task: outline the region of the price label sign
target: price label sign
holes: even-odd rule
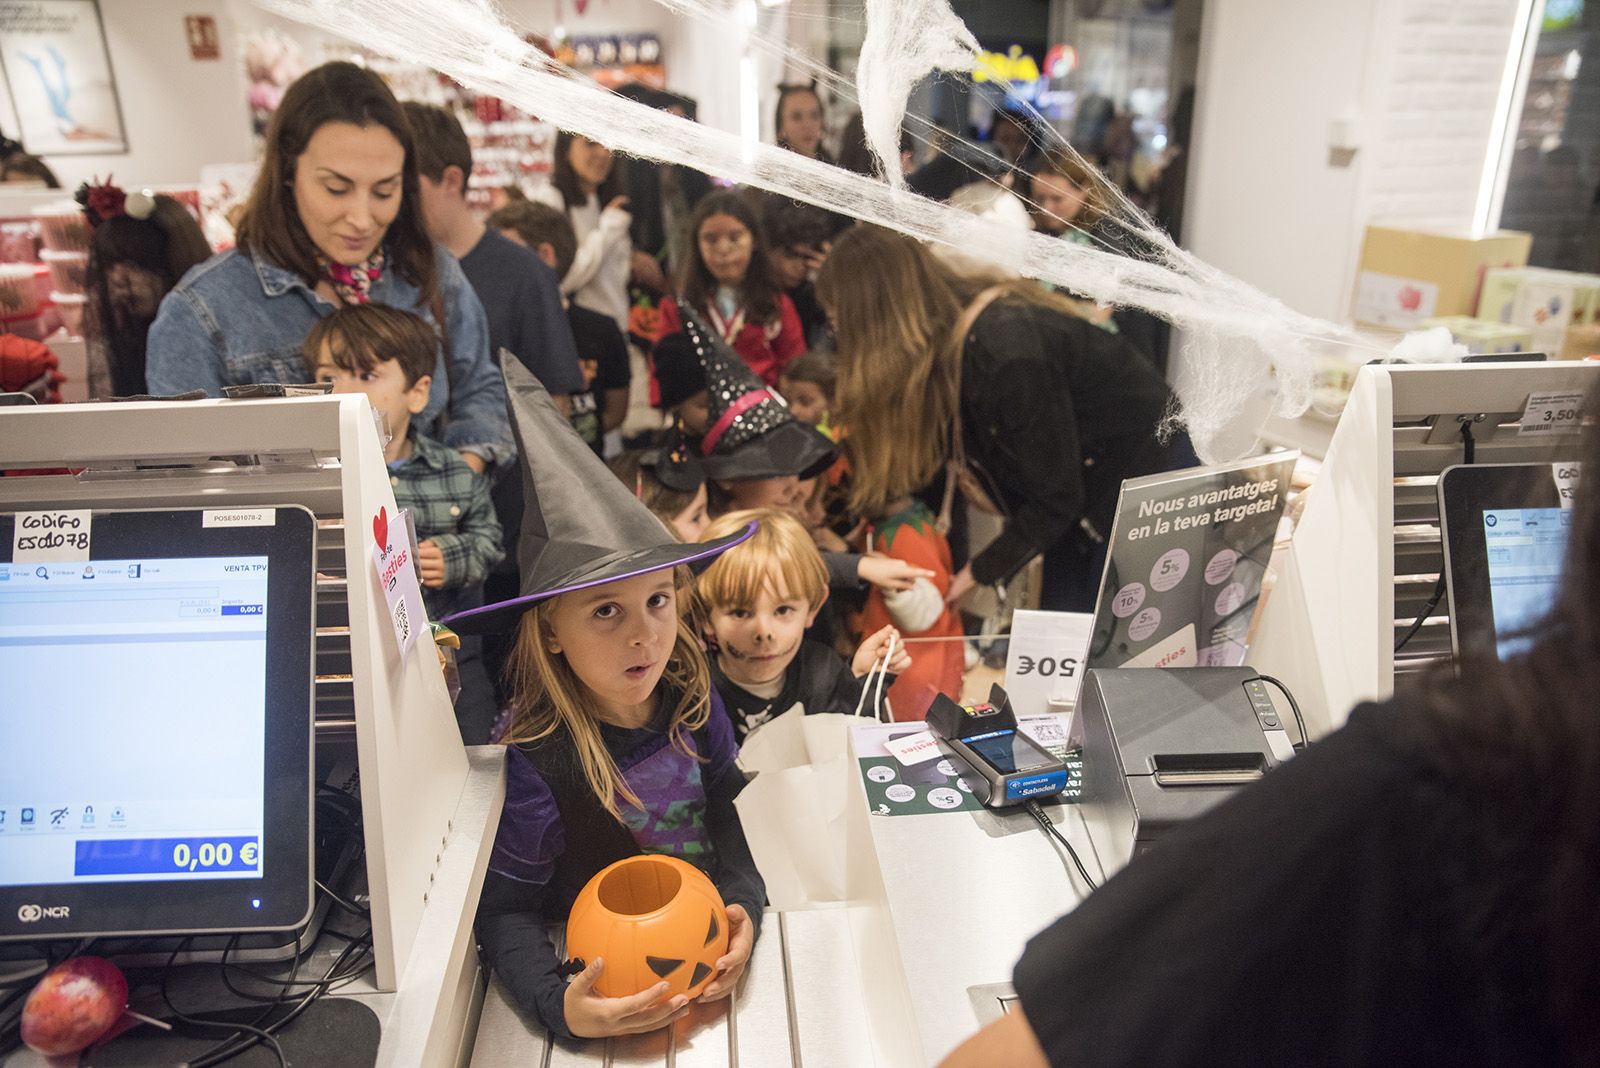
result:
[[[1531,393],[1518,430],[1519,436],[1575,434],[1581,432],[1583,392],[1547,392]]]
[[[1088,645],[1093,625],[1092,614],[1018,610],[1014,615],[1009,642],[1004,686],[1018,717],[1048,712],[1051,700],[1075,703],[1084,670]]]

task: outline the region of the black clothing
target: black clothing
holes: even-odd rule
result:
[[[628,388],[632,379],[627,344],[622,333],[611,317],[572,303],[568,305],[567,314],[580,363],[586,378],[592,369],[593,376],[586,391],[572,395],[572,419],[574,427],[598,454],[602,454],[604,433],[603,421],[607,391]]]
[[[459,262],[463,272],[482,304],[488,320],[491,358],[497,360],[501,348],[511,351],[553,395],[578,393],[583,386],[571,335],[561,314],[559,279],[532,251],[510,240],[491,228]]]
[[[1528,791],[1472,789],[1450,765],[1452,742],[1410,696],[1358,709],[1347,725],[1223,805],[1159,843],[1028,944],[1013,977],[1031,1028],[1056,1066],[1498,1064],[1553,1063],[1556,1043],[1541,1011],[1548,994],[1538,981],[1542,914],[1533,873],[1550,871],[1556,849],[1528,824]]]
[[[828,338],[829,320],[816,295],[814,284],[808,280],[796,287],[785,291],[794,306],[800,321],[807,348],[814,350],[822,347]]]
[[[854,714],[861,697],[864,680],[856,678],[843,658],[832,649],[818,642],[807,639],[802,641],[800,648],[786,670],[783,688],[776,697],[769,699],[752,694],[732,681],[721,671],[716,654],[710,658],[713,685],[722,698],[737,739],[742,742],[749,733],[798,704],[802,705],[806,714],[827,713]],[[864,715],[880,716],[880,705],[873,704],[870,698],[862,710]],[[884,702],[896,676],[889,674],[883,684]]]
[[[1194,456],[1182,434],[1165,446],[1156,440],[1156,428],[1172,401],[1171,391],[1159,373],[1128,343],[1077,316],[1001,297],[982,311],[964,343],[961,372],[961,423],[969,467],[1008,515],[1001,535],[971,561],[974,578],[983,585],[1006,580],[1034,556],[1079,538],[1095,544],[1108,535],[1123,479],[1181,467]]]
[[[665,262],[667,254],[674,241],[673,225],[686,229],[689,218],[701,199],[715,188],[711,179],[701,171],[679,165],[658,163],[640,158],[629,158],[626,175],[630,217],[630,236],[633,247]],[[675,194],[682,202],[674,206],[682,215],[674,220],[669,219],[669,200],[663,187],[664,180],[676,182]]]

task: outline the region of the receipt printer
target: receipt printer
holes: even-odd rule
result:
[[[1092,669],[1086,673],[1077,704],[1083,739],[1084,786],[1082,808],[1088,831],[1108,875],[1183,821],[1201,814],[1291,756],[1294,750],[1266,684],[1248,667],[1232,668]]]

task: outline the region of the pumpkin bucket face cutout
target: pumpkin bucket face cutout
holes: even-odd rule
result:
[[[681,994],[696,998],[714,977],[716,961],[726,953],[729,939],[725,906],[712,882],[697,868],[675,857],[643,854],[616,862],[598,872],[578,895],[571,910],[566,931],[567,956],[590,961],[601,956],[606,963],[595,989],[604,997],[625,997],[639,993],[664,980],[670,985],[665,999]]]

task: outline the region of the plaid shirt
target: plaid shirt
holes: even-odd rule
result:
[[[437,620],[453,612],[480,605],[482,597],[481,586],[490,569],[503,558],[502,531],[491,501],[488,480],[472,471],[457,451],[413,430],[410,434],[413,454],[390,465],[391,482],[397,506],[411,511],[418,541],[431,540],[443,554],[446,577],[443,588],[423,587],[423,596],[430,618]]]

